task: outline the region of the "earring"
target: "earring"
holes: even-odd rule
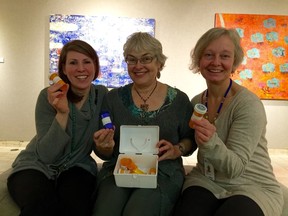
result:
[[[159,79],[161,75],[160,71],[158,71],[157,74],[157,78]]]

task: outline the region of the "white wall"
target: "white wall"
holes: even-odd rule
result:
[[[5,63],[0,63],[0,140],[30,140],[35,133],[34,118],[34,108],[39,91],[49,83],[47,79],[49,68],[49,14],[91,15],[148,18],[156,18],[156,36],[163,44],[164,52],[168,57],[167,64],[161,75],[161,81],[177,87],[186,92],[190,98],[204,89],[205,85],[203,78],[199,75],[192,74],[188,69],[190,51],[198,39],[203,33],[214,25],[214,13],[270,14],[277,15],[288,15],[288,0],[216,0],[126,0],[47,0],[0,0],[0,57],[5,57]],[[263,101],[267,114],[268,120],[267,137],[270,148],[288,148],[288,101]]]

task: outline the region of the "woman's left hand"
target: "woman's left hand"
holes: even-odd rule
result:
[[[100,129],[94,133],[93,137],[94,143],[95,141],[96,148],[100,153],[104,155],[108,155],[112,154],[115,143],[113,139],[114,135],[114,130],[112,129]]]
[[[179,156],[179,149],[177,150],[178,147],[167,141],[163,139],[157,143],[156,147],[160,149],[159,150],[158,157],[159,155],[158,161],[160,161],[170,159],[175,159],[182,155],[181,154],[181,152]]]

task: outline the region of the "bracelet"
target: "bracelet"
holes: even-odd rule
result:
[[[181,153],[181,156],[185,155],[185,145],[184,144],[180,142],[178,145],[178,147]]]

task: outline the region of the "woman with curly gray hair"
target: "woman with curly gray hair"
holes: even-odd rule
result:
[[[194,136],[194,132],[188,125],[192,112],[192,107],[188,96],[183,92],[157,80],[160,76],[160,72],[163,68],[165,64],[166,58],[162,51],[162,45],[157,39],[147,33],[137,32],[130,36],[124,46],[124,57],[128,67],[128,72],[133,82],[125,86],[110,91],[107,96],[107,109],[111,114],[111,119],[115,126],[115,130],[107,129],[98,130],[94,135],[96,144],[106,144],[106,153],[104,159],[108,160],[104,163],[99,175],[99,184],[96,203],[94,207],[94,216],[153,216],[169,216],[180,194],[185,175],[181,156],[191,154],[195,149],[196,145],[192,145],[192,140]],[[118,187],[115,183],[113,172],[119,152],[120,128],[121,125],[156,125],[160,127],[159,137],[160,141],[153,144],[152,148],[159,148],[157,188],[138,188]]]

